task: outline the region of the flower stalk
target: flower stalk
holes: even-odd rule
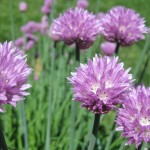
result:
[[[7,147],[6,142],[4,136],[4,135],[1,129],[0,130],[0,149],[3,150],[7,150]]]
[[[120,45],[118,41],[116,44],[115,54],[118,55],[119,51],[119,50]]]
[[[88,150],[94,150],[96,143],[97,136],[99,127],[100,119],[100,114],[95,114],[94,123],[93,125],[92,136],[91,136],[89,145]]]
[[[75,130],[75,124],[77,109],[77,105],[75,101],[72,101],[71,110],[71,126],[70,141],[69,150],[73,150],[74,148],[74,144]],[[78,43],[76,43],[76,49],[75,47],[76,53],[75,51],[76,55],[76,59],[75,57],[77,63],[81,62],[80,61],[80,49]]]

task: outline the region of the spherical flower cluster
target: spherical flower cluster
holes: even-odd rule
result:
[[[34,22],[35,21],[31,21],[29,22],[25,25],[21,27],[21,31],[25,33],[34,33],[39,31],[40,29],[40,23]]]
[[[28,8],[28,6],[26,2],[20,2],[19,5],[19,10],[22,12],[26,12]]]
[[[115,104],[121,103],[124,98],[129,91],[132,81],[132,75],[128,73],[130,69],[125,70],[123,67],[123,63],[119,63],[118,61],[118,57],[111,57],[105,56],[102,58],[101,56],[100,59],[96,54],[94,58],[93,57],[93,62],[92,60],[88,60],[88,64],[83,65],[82,63],[76,72],[70,74],[73,75],[67,79],[71,82],[72,86],[73,84],[74,97],[75,101],[78,101],[82,103],[81,106],[86,108],[91,111],[98,114],[107,113],[112,109],[115,108]]]
[[[117,42],[121,45],[126,46],[126,45],[130,45],[139,40],[144,39],[144,35],[147,31],[147,29],[145,26],[145,20],[142,18],[141,18],[139,14],[134,11],[134,10],[119,6],[111,9],[102,19],[102,25],[104,29],[102,32],[102,33],[106,40],[110,41],[111,42]]]
[[[128,138],[127,146],[128,145],[135,143],[136,144],[136,148],[143,142],[150,142],[150,88],[146,88],[143,86],[138,86],[137,88],[132,90],[129,94],[128,98],[124,101],[123,108],[120,108],[117,115],[117,120],[116,120],[118,128],[116,129],[123,131],[122,136]]]
[[[52,0],[45,0],[44,3],[44,4],[41,9],[41,12],[46,15],[50,13],[51,10]]]
[[[85,49],[90,47],[91,46],[102,29],[100,25],[100,23],[96,18],[96,16],[90,13],[86,10],[80,8],[76,8],[74,9],[70,9],[67,11],[57,19],[55,19],[50,28],[50,36],[55,37],[59,40],[63,40],[66,44],[70,45],[74,43],[78,44],[79,48],[81,49]]]
[[[0,111],[3,112],[3,105],[8,104],[9,104],[15,107],[17,102],[23,99],[23,97],[29,94],[29,93],[25,91],[32,86],[31,85],[26,83],[29,75],[31,73],[31,69],[28,66],[26,62],[26,57],[23,53],[23,52],[15,48],[11,42],[6,42],[3,44],[0,43]]]
[[[77,3],[77,7],[80,8],[86,9],[87,8],[89,4],[87,0],[78,0]]]
[[[116,48],[116,44],[114,43],[109,42],[105,42],[100,45],[102,51],[105,55],[110,56],[114,54]]]

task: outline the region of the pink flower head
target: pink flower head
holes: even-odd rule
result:
[[[50,13],[51,10],[52,9],[45,6],[42,6],[41,11],[42,13],[46,15]]]
[[[30,33],[28,33],[24,36],[26,37],[26,41],[30,41],[31,40],[35,42],[35,44],[38,40],[38,38],[34,35]]]
[[[28,33],[27,35],[26,33],[26,41],[24,46],[24,50],[28,51],[29,50],[34,47],[36,43],[38,40],[38,38],[32,34]]]
[[[46,15],[50,13],[51,9],[52,5],[51,7],[52,3],[52,0],[45,0],[44,3],[44,4],[41,9],[41,12]]]
[[[82,49],[86,49],[90,47],[91,46],[102,29],[100,25],[100,23],[96,18],[96,16],[90,13],[86,10],[80,8],[76,8],[74,9],[70,9],[66,11],[63,15],[60,15],[60,17],[56,19],[55,19],[50,28],[50,36],[52,35],[57,37],[63,41],[68,45],[72,45],[73,43],[78,44],[79,48]]]
[[[87,0],[78,0],[77,3],[77,7],[80,8],[86,9],[87,8],[89,4]]]
[[[15,46],[20,47],[22,47],[24,45],[24,41],[25,41],[23,37],[19,37],[21,38],[16,39],[15,44]]]
[[[40,23],[37,23],[33,21],[31,21],[29,22],[25,25],[21,27],[21,31],[25,33],[34,33],[39,31],[40,29]]]
[[[133,43],[142,39],[144,39],[144,34],[147,33],[147,29],[145,26],[145,21],[144,19],[140,17],[140,15],[133,10],[131,9],[120,6],[119,7],[115,7],[110,10],[103,18],[101,21],[102,21],[102,25],[104,29],[102,32],[102,33],[106,40],[110,41],[111,42],[118,42],[119,44],[124,46],[133,44]]]
[[[48,21],[48,17],[47,16],[43,16],[41,21],[40,32],[43,34],[47,34],[49,26]]]
[[[34,41],[30,40],[31,41],[27,41],[25,45],[24,49],[27,51],[34,47],[35,43]]]
[[[119,130],[123,131],[122,136],[129,139],[128,140],[127,145],[134,144],[136,144],[136,148],[143,142],[150,142],[150,88],[146,88],[143,86],[138,86],[138,87],[134,89],[129,93],[127,98],[124,102],[123,104],[123,108],[120,108],[118,111],[116,123],[117,123],[117,130]]]
[[[22,12],[26,12],[28,8],[28,6],[26,2],[20,2],[19,5],[19,10]]]
[[[114,54],[116,47],[116,43],[106,42],[102,43],[100,46],[102,51],[105,55],[110,56]]]
[[[0,86],[0,111],[3,112],[3,105],[8,104],[13,105],[11,106],[16,106],[17,102],[23,99],[24,96],[29,95],[29,93],[25,91],[32,86],[31,85],[26,83],[29,75],[31,72],[31,68],[29,68],[26,62],[27,61],[26,57],[23,52],[19,50],[11,44],[13,43],[11,42],[6,42],[3,44],[0,43]]]
[[[74,96],[74,100],[77,101],[81,102],[81,106],[86,108],[91,111],[97,114],[108,113],[111,109],[115,108],[115,105],[121,103],[124,98],[129,91],[132,81],[132,75],[128,73],[130,69],[125,70],[123,67],[123,63],[119,63],[118,61],[118,57],[111,57],[105,56],[102,58],[97,55],[94,56],[93,61],[89,59],[87,64],[81,64],[79,68],[78,68],[76,72],[71,73],[71,77],[67,78],[71,83],[73,86]]]

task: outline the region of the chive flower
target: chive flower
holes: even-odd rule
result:
[[[117,130],[119,131],[123,131],[122,136],[128,139],[128,141],[126,144],[126,145],[135,144],[137,149],[141,143],[144,142],[150,142],[150,88],[146,88],[143,86],[138,86],[138,87],[133,89],[129,94],[127,98],[124,102],[123,105],[123,107],[118,110],[117,119],[116,121],[117,125]]]
[[[102,29],[100,23],[97,19],[96,16],[91,13],[88,12],[88,11],[81,8],[77,8],[77,6],[74,10],[73,8],[68,10],[58,18],[54,20],[55,21],[51,24],[49,36],[56,37],[56,39],[64,41],[67,45],[72,45],[73,43],[77,44],[80,49],[86,49],[90,47],[93,43],[95,40],[97,36],[101,31]]]
[[[93,112],[97,114],[100,114],[107,113],[114,108],[117,104],[121,103],[124,98],[128,93],[131,86],[132,81],[132,75],[128,73],[130,69],[125,70],[123,67],[124,64],[118,62],[118,57],[110,57],[106,56],[102,57],[97,55],[92,59],[94,60],[88,60],[88,64],[81,64],[79,68],[77,68],[76,72],[71,73],[71,77],[68,78],[73,87],[74,96],[74,100],[77,101],[81,102],[81,107],[84,107]]]
[[[2,112],[4,111],[3,107],[5,104],[9,104],[13,106],[16,106],[17,102],[18,102],[24,98],[24,96],[29,95],[29,94],[26,90],[31,87],[31,85],[27,83],[27,81],[28,77],[31,72],[31,68],[27,65],[27,61],[26,57],[22,51],[21,51],[12,45],[15,45],[11,42],[6,42],[3,44],[0,43],[0,112]]]
[[[123,46],[125,46],[132,45],[133,43],[145,38],[144,34],[147,33],[147,29],[145,26],[145,22],[144,18],[141,17],[140,14],[137,13],[133,10],[125,7],[119,6],[115,7],[113,7],[109,12],[105,14],[103,18],[101,20],[103,29],[102,34],[106,40],[110,41],[111,42],[116,42]]]

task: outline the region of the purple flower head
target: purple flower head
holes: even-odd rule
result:
[[[19,5],[19,10],[22,12],[26,12],[28,8],[28,6],[26,2],[20,2]]]
[[[38,38],[34,35],[30,33],[28,33],[24,36],[26,37],[26,41],[31,41],[31,40],[35,42],[35,44],[38,40]]]
[[[88,60],[88,64],[81,64],[77,71],[73,73],[71,73],[72,76],[68,79],[71,83],[73,85],[74,97],[75,101],[77,101],[81,102],[81,106],[86,108],[91,111],[98,114],[107,113],[112,109],[115,108],[115,105],[121,103],[121,100],[125,97],[129,90],[132,82],[132,75],[128,73],[130,69],[125,70],[123,67],[123,63],[119,63],[118,61],[118,57],[111,57],[105,56],[102,58],[101,56],[99,59],[98,55],[95,55],[92,62],[92,60]]]
[[[44,5],[50,8],[52,4],[52,0],[45,0],[44,3]]]
[[[139,16],[141,15],[137,13],[134,10],[120,6],[112,8],[106,15],[105,15],[101,21],[102,21],[103,30],[102,33],[106,40],[110,41],[111,42],[117,42],[124,46],[133,44],[135,42],[139,40],[144,39],[144,34],[147,33],[147,29],[145,26],[145,20]]]
[[[27,35],[26,33],[26,42],[24,44],[24,48],[23,49],[27,51],[34,47],[36,43],[38,40],[38,38],[32,34],[28,33]]]
[[[42,6],[41,11],[42,13],[46,15],[50,13],[51,10],[52,9],[45,6]]]
[[[31,21],[29,22],[25,25],[21,27],[21,31],[25,33],[34,33],[39,31],[40,29],[40,23],[34,22],[35,21]]]
[[[150,88],[146,88],[143,86],[138,86],[138,87],[134,89],[129,93],[128,98],[124,101],[123,106],[123,108],[120,108],[118,111],[117,118],[116,122],[118,127],[117,130],[119,130],[123,131],[122,136],[128,138],[127,146],[128,145],[135,143],[136,144],[136,148],[143,142],[150,142]]]
[[[87,0],[78,0],[77,3],[77,7],[80,8],[86,9],[87,8],[89,4]]]
[[[18,47],[22,47],[24,44],[24,39],[25,38],[21,37],[17,39],[16,38],[15,45]]]
[[[105,55],[110,56],[114,54],[116,48],[116,44],[114,43],[109,42],[105,42],[100,45],[102,51]]]
[[[3,44],[0,43],[0,86],[0,111],[3,112],[3,105],[8,104],[15,106],[18,101],[22,100],[24,96],[29,95],[29,93],[25,91],[32,86],[31,85],[26,83],[29,75],[31,72],[31,68],[29,68],[26,62],[27,61],[26,57],[23,52],[19,50],[12,45],[12,42],[6,42]]]
[[[74,9],[70,9],[68,10],[62,15],[57,19],[55,19],[50,28],[50,36],[52,35],[57,37],[62,40],[68,45],[70,45],[74,43],[78,44],[79,48],[82,49],[86,49],[90,47],[91,46],[102,29],[100,25],[100,23],[96,18],[96,16],[90,13],[86,10],[80,8],[76,8]]]
[[[48,21],[48,17],[47,16],[43,16],[41,21],[40,32],[43,34],[47,34],[49,26]]]
[[[45,0],[44,3],[44,4],[41,9],[41,12],[46,15],[50,13],[51,9],[52,1],[50,0]]]
[[[27,41],[24,47],[25,50],[27,51],[34,47],[35,43],[34,41],[30,40],[31,41]]]

